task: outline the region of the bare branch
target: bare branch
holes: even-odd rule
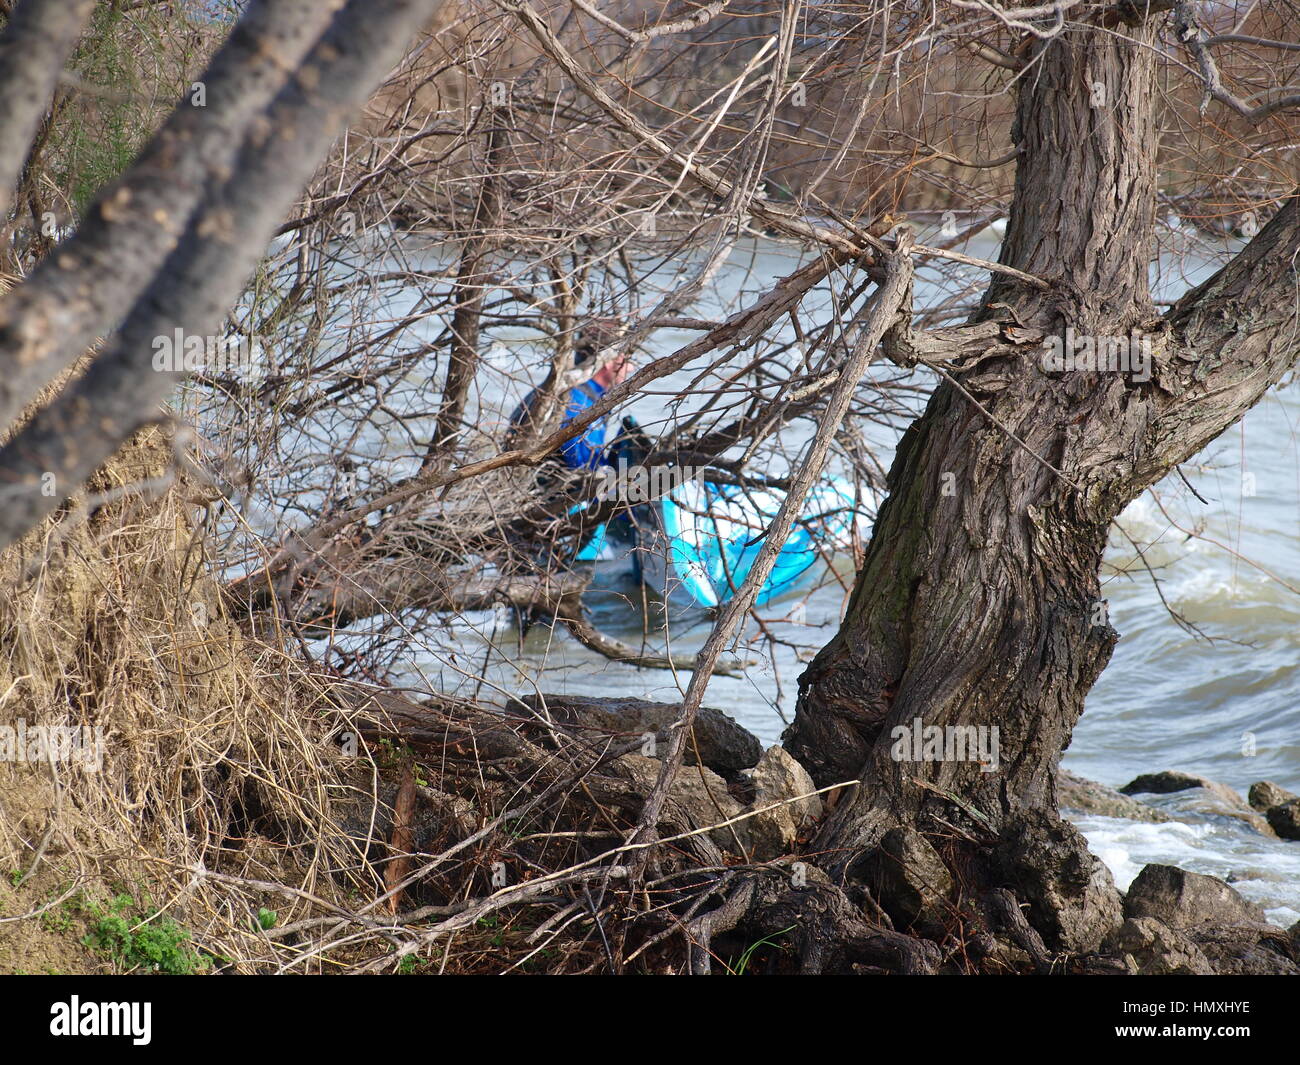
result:
[[[1203,113],[1211,100],[1215,100],[1229,107],[1252,123],[1258,123],[1284,109],[1300,106],[1300,93],[1290,93],[1254,107],[1227,90],[1224,86],[1216,63],[1208,47],[1210,39],[1200,25],[1192,5],[1186,0],[1181,0],[1174,4],[1176,30],[1180,40],[1196,60],[1204,83],[1205,95],[1201,107]]]
[[[349,116],[399,58],[406,41],[437,9],[442,0],[385,0],[368,4],[357,0],[344,9],[306,59],[300,76],[284,85],[271,110],[265,127],[246,142],[236,173],[201,208],[163,270],[138,303],[108,349],[96,357],[89,370],[0,451],[7,503],[0,525],[0,544],[8,545],[75,490],[96,467],[169,396],[179,379],[174,372],[158,372],[153,365],[153,340],[179,327],[190,337],[215,335],[287,208]],[[42,475],[56,470],[57,498],[40,492]],[[177,162],[196,165],[200,147],[196,142]],[[256,37],[249,47],[266,43]]]
[[[136,301],[180,239],[186,223],[211,182],[223,180],[253,119],[265,108],[323,28],[335,5],[308,0],[260,0],[252,4],[202,78],[203,107],[193,97],[181,101],[126,175],[103,192],[75,233],[39,264],[29,279],[0,303],[0,362],[7,370],[0,380],[0,424],[10,425],[41,388],[68,367]]]
[[[71,54],[95,4],[93,0],[25,0],[9,19],[0,38],[0,99],[5,102],[0,114],[0,221],[7,215],[13,188],[17,182],[34,136],[50,105],[50,101],[67,57]]]

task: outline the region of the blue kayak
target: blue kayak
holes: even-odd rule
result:
[[[657,500],[636,508],[638,543],[634,550],[641,577],[648,589],[666,601],[682,607],[711,608],[726,602],[744,580],[762,548],[766,532],[786,496],[781,490],[746,488],[693,480],[680,484]],[[817,564],[851,547],[855,536],[865,538],[871,526],[867,506],[874,510],[875,500],[856,497],[851,484],[838,476],[827,476],[812,489],[756,602],[760,606],[807,585],[818,572]],[[578,554],[579,561],[595,560],[612,554],[602,525]]]

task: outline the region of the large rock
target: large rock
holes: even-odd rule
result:
[[[1300,797],[1269,781],[1259,781],[1251,785],[1248,796],[1250,807],[1263,813],[1270,829],[1280,838],[1296,840],[1300,838]]]
[[[863,877],[876,901],[899,929],[910,929],[932,936],[941,935],[951,916],[951,900],[955,886],[952,876],[938,853],[923,835],[911,828],[899,827],[887,832],[874,852],[860,865],[858,875]]]
[[[680,715],[682,704],[657,702],[627,697],[593,697],[572,695],[530,694],[519,697],[517,703],[508,709],[517,715],[523,707],[531,717],[551,722],[568,731],[584,733],[595,739],[617,736],[633,739],[654,732],[659,753],[666,749],[672,727]],[[686,746],[686,764],[700,763],[729,778],[756,765],[763,753],[761,741],[720,710],[702,706],[693,725],[694,737]]]
[[[1235,926],[1265,926],[1266,918],[1261,908],[1248,901],[1229,885],[1216,877],[1190,872],[1169,865],[1148,864],[1138,875],[1130,886],[1124,901],[1124,913],[1127,918],[1152,917],[1174,929],[1189,930]]]
[[[1164,823],[1172,820],[1166,813],[1099,783],[1076,776],[1066,771],[1061,771],[1058,776],[1058,806],[1082,813],[1153,823]]]
[[[751,773],[753,800],[745,806],[733,794],[726,780],[704,765],[683,766],[669,791],[669,800],[678,806],[691,826],[701,828],[740,818],[735,823],[711,830],[708,837],[721,849],[732,854],[744,854],[754,861],[768,861],[791,852],[801,831],[822,815],[822,805],[808,774],[782,747],[773,747],[763,754]],[[642,794],[648,794],[657,779],[662,761],[630,753],[615,761]]]
[[[1225,785],[1197,776],[1177,771],[1164,771],[1156,773],[1142,774],[1119,790],[1125,795],[1132,795],[1145,793],[1164,794],[1173,793],[1197,788],[1201,788],[1218,795],[1231,804],[1242,806],[1247,805],[1238,793]]]
[[[1237,926],[1222,928],[1205,928],[1191,933],[1192,937],[1203,952],[1217,973],[1223,975],[1300,975],[1300,965],[1296,965],[1300,954],[1295,944],[1286,933],[1279,929],[1259,926]]]
[[[1161,771],[1163,772],[1142,774],[1119,790],[1126,795],[1145,793],[1165,794],[1200,787],[1207,786],[1210,782],[1203,778],[1177,771]]]
[[[790,852],[803,829],[822,816],[822,803],[819,796],[810,794],[817,789],[806,770],[781,746],[773,746],[764,753],[751,773],[755,797],[747,810],[755,812],[746,821],[752,846],[752,857],[756,860],[765,861]]]
[[[1269,781],[1260,781],[1252,784],[1248,793],[1248,801],[1250,806],[1261,813],[1265,813],[1271,808],[1295,800],[1300,797]]]
[[[1266,814],[1269,825],[1279,837],[1292,840],[1300,840],[1300,798],[1292,800],[1270,807]]]
[[[1213,975],[1215,970],[1205,953],[1187,934],[1176,930],[1151,917],[1127,918],[1119,929],[1106,939],[1103,950],[1126,955],[1130,962],[1130,971],[1138,975]]]
[[[704,765],[682,766],[669,790],[668,799],[679,808],[693,829],[719,825],[708,833],[709,837],[720,849],[732,853],[742,853],[752,847],[746,820],[722,826],[742,813],[743,807],[729,792],[727,782]],[[623,769],[641,794],[648,795],[656,782],[662,762],[637,754],[626,754],[613,764]]]
[[[1152,930],[1144,921],[1157,923],[1180,934],[1197,947],[1215,973],[1226,975],[1271,975],[1300,974],[1300,944],[1286,932],[1268,925],[1263,911],[1220,879],[1163,865],[1147,865],[1131,885],[1125,901],[1126,924]],[[1148,958],[1136,944],[1136,934],[1130,927],[1127,940],[1118,935],[1111,945],[1137,959],[1140,971],[1175,971],[1161,966],[1189,964],[1185,941],[1173,936],[1153,936]],[[1157,968],[1142,970],[1144,957]]]
[[[1196,791],[1195,808],[1198,813],[1229,818],[1243,822],[1262,834],[1271,836],[1275,834],[1268,821],[1255,810],[1233,789],[1221,783],[1190,774],[1176,771],[1163,772],[1140,775],[1120,790],[1125,795],[1144,794],[1167,794]]]

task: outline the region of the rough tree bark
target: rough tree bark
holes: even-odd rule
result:
[[[972,327],[1007,319],[1007,331],[1150,337],[1155,364],[1149,383],[1119,372],[1045,372],[1039,346],[1001,347],[975,364],[962,358],[901,441],[871,542],[840,630],[801,677],[799,706],[784,742],[821,785],[856,779],[808,850],[849,888],[883,856],[933,847],[960,886],[930,900],[941,912],[975,914],[1014,935],[993,896],[1009,885],[1051,950],[1092,951],[1119,918],[1119,899],[1108,872],[1056,811],[1056,769],[1082,708],[1118,637],[1099,610],[1098,572],[1111,521],[1131,499],[1238,419],[1298,358],[1295,256],[1300,240],[1295,197],[1233,262],[1162,318],[1155,315],[1146,284],[1153,243],[1157,143],[1154,27],[1149,23],[1114,29],[1072,28],[1051,41],[1036,41],[1019,92],[1013,135],[1020,158],[1002,262],[1051,281],[1044,292],[997,274]],[[892,729],[923,725],[998,727],[1001,759],[992,773],[973,761],[908,762],[891,758]],[[893,351],[919,350],[903,324]]]

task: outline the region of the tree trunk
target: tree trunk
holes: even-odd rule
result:
[[[934,848],[959,887],[936,888],[926,908],[929,936],[982,924],[1014,934],[996,891],[1010,885],[1050,949],[1092,951],[1121,916],[1110,875],[1056,810],[1056,770],[1085,700],[1117,642],[1099,598],[1098,572],[1111,521],[1134,496],[1237,419],[1296,359],[1295,306],[1285,293],[1295,282],[1296,202],[1293,198],[1239,258],[1162,320],[1155,317],[1148,293],[1156,183],[1155,33],[1148,24],[1114,30],[1076,28],[1034,47],[1020,84],[1013,138],[1019,150],[1017,180],[1001,261],[1051,282],[1046,293],[1000,275],[991,285],[977,320],[1003,319],[1042,333],[1150,338],[1153,374],[1043,369],[1041,346],[1002,350],[939,387],[900,443],[873,537],[840,630],[801,677],[799,707],[784,742],[822,786],[855,779],[809,849],[846,886],[861,880],[892,910],[881,863]],[[995,766],[964,758],[907,760],[918,751],[896,740],[926,726],[976,726],[998,731]],[[921,928],[917,907],[893,906],[893,917]]]
[[[422,462],[422,468],[450,461],[452,449],[463,427],[464,412],[479,363],[480,325],[488,277],[489,256],[493,246],[500,191],[498,187],[501,180],[499,168],[503,130],[494,124],[487,134],[483,173],[474,212],[462,254],[455,287],[457,302],[451,321],[451,342],[442,399],[433,434]]]

